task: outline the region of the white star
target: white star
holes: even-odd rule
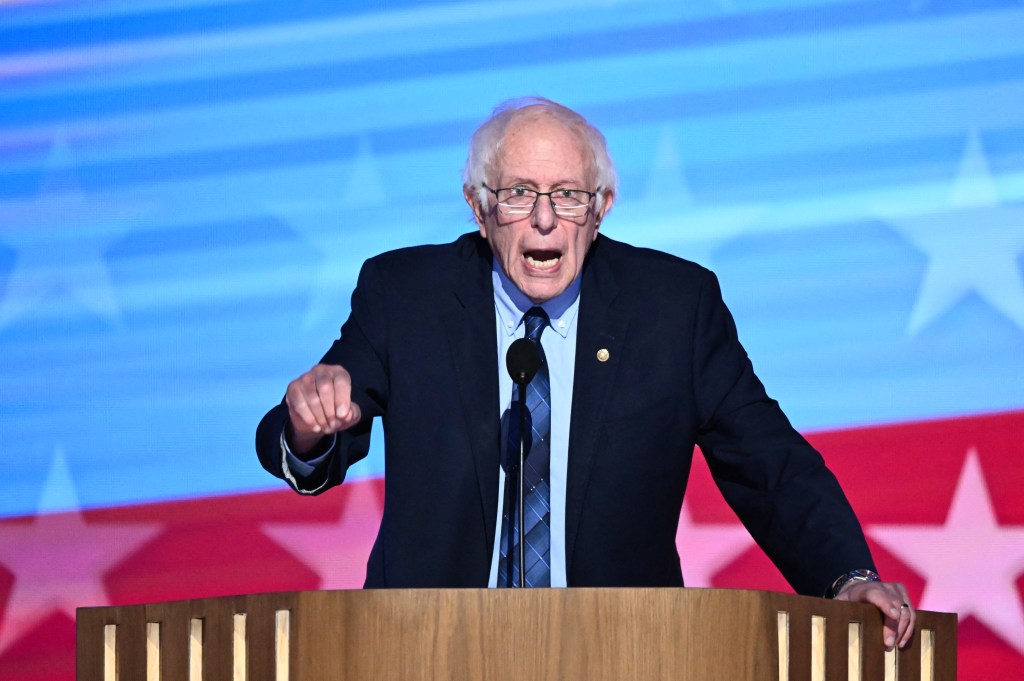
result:
[[[747,530],[739,523],[694,523],[689,510],[689,502],[684,501],[677,531],[676,542],[685,581],[687,587],[711,587],[716,574],[740,555],[753,546],[754,542]]]
[[[919,607],[926,610],[957,612],[961,618],[973,616],[985,624],[1017,650],[1024,655],[1024,607],[1014,584],[1024,570],[1024,526],[1000,525],[990,499],[976,450],[972,448],[968,453],[945,523],[939,526],[873,525],[866,530],[872,537],[911,566],[925,578],[926,584]]]
[[[646,239],[648,246],[661,249],[710,267],[713,252],[724,243],[750,231],[751,227],[766,211],[761,205],[696,206],[694,201],[672,128],[664,127],[656,147],[643,199],[632,203],[625,201],[615,207],[616,230],[626,234],[641,229],[649,235]]]
[[[58,447],[41,496],[39,513],[32,518],[0,521],[0,564],[14,575],[13,587],[0,621],[0,653],[52,613],[58,610],[74,620],[76,607],[109,605],[110,601],[103,582],[104,574],[137,548],[159,533],[160,525],[140,523],[88,523],[80,509],[63,453]],[[54,508],[70,508],[74,510],[57,513],[49,512]]]
[[[268,211],[297,231],[318,250],[322,257],[312,281],[311,298],[303,323],[304,331],[310,331],[324,323],[337,330],[340,308],[344,308],[349,300],[358,266],[366,259],[389,249],[423,243],[436,238],[433,227],[439,225],[438,233],[443,239],[452,233],[452,225],[465,224],[468,211],[455,215],[450,207],[464,208],[461,199],[441,206],[422,201],[409,203],[389,201],[387,185],[368,140],[362,139],[355,159],[348,162],[333,164],[320,173],[317,187],[308,187],[307,195],[318,197],[312,202],[308,199],[270,201],[267,206]],[[322,197],[337,197],[331,201]]]
[[[383,508],[381,480],[367,480],[358,482],[346,482],[342,488],[340,518],[335,523],[268,523],[261,526],[264,532],[320,576],[320,589],[357,589],[362,587],[366,573],[366,563],[381,521]]]
[[[1024,252],[1024,205],[1000,205],[997,192],[978,134],[973,130],[968,139],[958,174],[945,207],[937,212],[913,215],[899,215],[896,209],[884,211],[887,221],[911,243],[928,256],[928,264],[908,325],[908,332],[913,335],[971,294],[975,294],[1024,330],[1024,282],[1018,261]]]
[[[651,165],[643,202],[653,205],[664,204],[668,202],[688,208],[693,202],[692,193],[678,151],[678,146],[675,135],[671,127],[667,126],[662,129]]]
[[[16,259],[4,299],[0,303],[0,330],[27,313],[40,317],[58,318],[70,312],[77,313],[83,308],[116,326],[121,324],[120,310],[104,257],[105,251],[113,241],[129,230],[128,223],[147,209],[143,207],[94,198],[82,191],[73,172],[67,145],[58,137],[50,153],[39,193],[32,199],[0,202],[0,224],[5,225],[0,239],[15,247]]]
[[[368,139],[361,138],[357,155],[353,163],[351,173],[341,196],[342,203],[348,206],[381,206],[386,200],[385,184]]]

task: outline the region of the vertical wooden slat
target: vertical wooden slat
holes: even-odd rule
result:
[[[822,616],[815,615],[811,617],[811,681],[825,681],[826,661],[826,619]]]
[[[777,628],[778,636],[779,664],[778,677],[779,681],[789,681],[789,620],[789,613],[781,611],[778,614],[778,624]]]
[[[203,681],[203,628],[204,620],[201,618],[191,618],[189,621],[188,676],[189,681]]]
[[[116,642],[117,624],[106,624],[103,628],[103,681],[117,681],[117,672]]]
[[[884,653],[884,681],[897,681],[897,672],[898,658],[896,648],[892,650],[886,650]]]
[[[146,681],[160,681],[161,677],[160,672],[160,642],[161,628],[159,622],[146,622]]]
[[[289,671],[290,657],[289,653],[290,641],[290,610],[277,610],[275,614],[275,681],[289,681]]]
[[[921,630],[921,655],[920,659],[921,665],[921,681],[934,681],[934,657],[935,631],[928,629]]]
[[[849,637],[847,661],[848,677],[848,681],[863,681],[863,671],[862,667],[863,655],[862,644],[863,646],[862,627],[861,622],[850,622],[848,626]]]
[[[233,617],[233,633],[232,658],[233,662],[232,677],[232,681],[247,681],[247,669],[248,653],[246,637],[247,617],[245,613],[236,613]]]

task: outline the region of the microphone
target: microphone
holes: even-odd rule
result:
[[[526,404],[526,386],[535,376],[541,365],[541,355],[536,343],[525,338],[521,338],[514,341],[508,349],[506,357],[506,366],[511,378],[519,387],[519,398],[518,402],[519,422],[518,432],[519,450],[517,490],[517,504],[519,547],[518,555],[519,573],[519,587],[523,587],[525,578],[524,477],[525,450]],[[513,542],[513,525],[510,521],[508,528],[507,546],[511,549]],[[507,555],[508,563],[506,573],[511,580],[513,555],[510,551]],[[510,487],[510,480],[506,477],[506,490]]]
[[[539,369],[542,361],[536,343],[525,338],[521,338],[514,341],[509,348],[506,357],[506,366],[509,374],[514,382],[524,387],[531,381]]]

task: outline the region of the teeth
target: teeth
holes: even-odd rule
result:
[[[543,260],[536,259],[532,256],[527,254],[525,257],[526,261],[533,267],[544,269],[554,268],[561,259],[558,257]]]

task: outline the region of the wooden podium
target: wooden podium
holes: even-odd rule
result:
[[[676,681],[846,681],[952,681],[956,676],[956,615],[918,612],[918,629],[910,646],[898,652],[884,653],[880,614],[874,607],[770,592],[680,588],[317,591],[268,594],[77,610],[77,681],[307,681],[443,679],[447,680],[618,681],[669,679]]]

